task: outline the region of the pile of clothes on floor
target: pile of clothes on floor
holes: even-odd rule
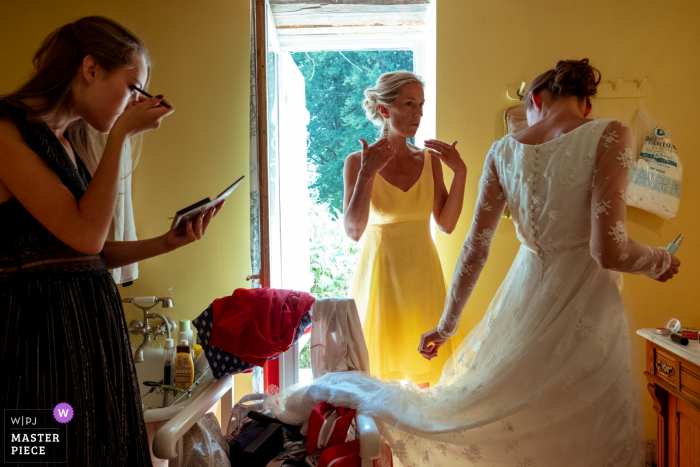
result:
[[[288,290],[262,289],[237,289],[231,296],[217,299],[193,321],[210,368],[217,379],[252,370],[288,350],[313,325],[310,341],[310,355],[313,377],[317,378],[329,372],[358,370],[369,373],[369,360],[358,314],[353,300],[345,298],[314,299],[309,293]],[[200,460],[209,460],[211,465],[225,465],[254,467],[361,467],[360,446],[355,418],[355,410],[334,407],[324,402],[317,405],[303,426],[284,424],[264,409],[264,400],[271,396],[267,394],[250,394],[239,400],[233,410],[224,439],[214,420],[203,419],[192,430],[192,436],[185,436],[185,467],[200,465]],[[382,459],[373,461],[375,466],[391,466],[391,452],[382,450]]]
[[[314,409],[307,423],[302,426],[289,425],[281,422],[269,415],[259,411],[249,411],[246,406],[261,404],[268,395],[264,394],[249,395],[236,405],[232,419],[234,426],[227,438],[231,466],[242,465],[254,467],[361,467],[360,442],[355,421],[355,410],[335,407],[325,402],[319,403]],[[375,466],[389,467],[393,464],[390,451],[374,462]],[[262,399],[254,400],[254,396]]]

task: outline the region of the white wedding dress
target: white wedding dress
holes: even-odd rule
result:
[[[656,278],[670,266],[670,255],[662,248],[650,248],[627,238],[625,227],[625,193],[629,168],[634,162],[630,130],[618,121],[594,120],[541,145],[525,145],[508,136],[495,143],[486,158],[473,223],[460,255],[438,330],[444,334],[454,334],[463,309],[485,263],[492,238],[507,203],[522,246],[483,319],[464,340],[444,367],[442,378],[435,387],[421,391],[412,385],[382,382],[358,372],[330,373],[308,386],[279,397],[276,416],[288,422],[303,422],[317,403],[325,400],[336,406],[354,407],[383,421],[383,434],[404,466],[461,466],[555,467],[643,466],[641,409],[635,396],[627,322],[619,292],[620,272],[640,273]]]

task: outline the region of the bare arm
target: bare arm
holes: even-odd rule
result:
[[[363,235],[368,223],[372,188],[374,177],[388,162],[394,156],[395,152],[390,146],[387,139],[381,139],[369,146],[364,140],[360,140],[364,149],[358,153],[354,153],[347,157],[344,168],[344,225],[346,236],[357,242]]]
[[[216,206],[208,210],[203,216],[199,216],[195,222],[188,221],[184,227],[169,231],[163,235],[146,240],[130,241],[106,241],[104,245],[104,255],[107,268],[111,269],[120,267],[163,254],[200,239],[205,233],[212,219],[221,209],[226,201],[223,201]]]
[[[79,201],[74,196],[42,159],[27,146],[12,118],[0,119],[0,181],[31,215],[61,241],[72,248],[83,253],[96,254],[102,250],[110,226],[118,192],[117,185],[122,152],[126,139],[130,136],[159,126],[160,120],[173,110],[163,107],[155,107],[162,100],[154,98],[144,101],[128,109],[120,116],[110,134],[100,163],[90,184]]]
[[[432,161],[434,184],[434,197],[433,216],[438,227],[444,234],[452,234],[461,214],[463,203],[467,172],[467,168],[456,148],[456,141],[451,144],[447,144],[436,140],[426,140],[425,145],[432,157]],[[440,161],[444,162],[454,173],[449,195],[445,185]]]

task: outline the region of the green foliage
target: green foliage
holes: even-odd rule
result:
[[[317,202],[312,204],[310,214],[311,236],[311,254],[310,263],[311,271],[314,277],[314,284],[311,290],[311,294],[318,298],[335,297],[347,297],[350,285],[359,257],[360,245],[352,241],[344,234],[342,213],[335,209],[335,217],[330,214],[328,204]]]
[[[293,53],[292,57],[306,80],[306,105],[311,117],[308,127],[310,143],[307,153],[307,161],[317,176],[310,180],[310,188],[318,194],[318,198],[329,205],[332,213],[342,212],[343,188],[343,167],[346,156],[361,149],[358,139],[363,138],[371,144],[378,137],[379,129],[366,118],[362,104],[365,89],[375,84],[378,77],[385,72],[403,70],[413,70],[413,51],[366,51],[350,52],[326,51],[310,53]]]
[[[310,354],[310,338],[299,352],[299,369],[311,369]]]

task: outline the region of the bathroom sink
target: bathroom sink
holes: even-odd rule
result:
[[[162,381],[163,375],[164,349],[147,347],[144,351],[144,361],[135,364],[139,385],[139,391],[141,395],[146,394],[142,399],[142,406],[144,410],[144,421],[148,423],[170,420],[174,416],[179,413],[196,400],[204,391],[217,382],[209,371],[200,381],[200,384],[192,390],[190,397],[184,397],[178,402],[171,406],[183,393],[176,396],[157,394],[161,391],[154,391],[148,394],[150,387],[143,385],[143,381]],[[132,346],[132,356],[136,349]]]

